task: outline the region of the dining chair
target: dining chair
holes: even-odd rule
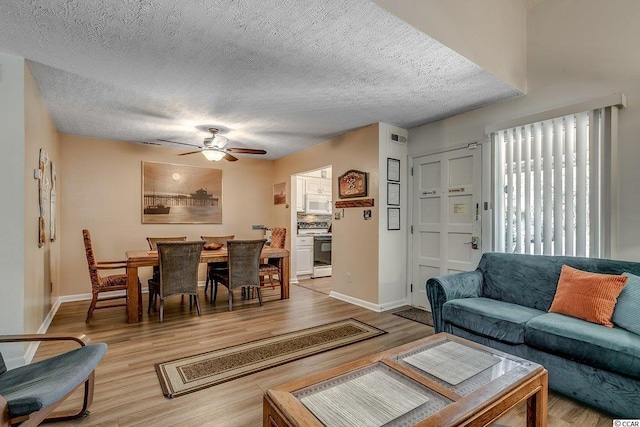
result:
[[[281,284],[281,279],[279,276],[279,266],[281,259],[277,258],[271,258],[260,264],[260,283],[263,287],[266,283],[266,278],[268,277],[272,289],[275,287],[274,276],[278,274],[278,280]],[[286,235],[287,231],[285,228],[276,227],[272,229],[270,246],[273,248],[285,248]]]
[[[159,258],[159,280],[158,287],[152,291],[160,297],[159,317],[159,321],[163,323],[164,307],[164,300],[168,297],[174,295],[190,295],[195,302],[198,315],[201,316],[201,312],[198,294],[198,269],[204,241],[166,241],[164,242],[157,242],[157,247]]]
[[[232,311],[233,290],[237,288],[257,288],[259,301],[259,305],[262,306],[262,295],[260,287],[259,269],[261,252],[266,240],[231,240],[227,242],[228,258],[228,270],[215,270],[212,275],[214,280],[212,285],[214,290],[213,302],[215,303],[217,294],[218,282],[228,288],[228,303],[229,311]]]
[[[103,277],[99,272],[105,270],[126,269],[126,261],[104,261],[96,262],[92,246],[92,242],[89,230],[85,229],[82,231],[83,236],[85,251],[89,272],[92,288],[92,299],[87,313],[86,322],[90,320],[93,315],[94,310],[98,309],[122,306],[126,306],[127,290],[127,274],[114,274]],[[106,297],[99,298],[99,293],[110,292],[114,291],[125,291],[124,295],[113,295]],[[125,302],[117,304],[97,305],[100,302],[124,298]],[[138,279],[138,287],[140,288],[140,282]]]
[[[157,250],[157,243],[160,242],[186,241],[188,237],[184,236],[178,236],[176,237],[147,237],[146,239],[148,243],[151,250]]]
[[[8,370],[0,353],[0,426],[36,426],[44,422],[69,420],[89,415],[88,407],[92,405],[95,379],[95,369],[108,349],[105,343],[90,343],[90,339],[84,334],[73,335],[65,334],[22,334],[18,335],[0,335],[0,343],[19,343],[49,341],[75,341],[80,347],[42,360]],[[84,394],[80,410],[66,410],[56,411],[58,406],[84,384]]]
[[[210,283],[211,283],[211,287],[213,290],[213,281],[211,275],[214,270],[227,270],[227,262],[209,262],[207,265],[207,272],[204,292],[206,296],[206,294]],[[213,243],[222,244],[222,247],[226,247],[227,241],[235,239],[235,235],[227,235],[225,236],[201,236],[201,239],[207,243]],[[211,300],[213,303],[213,293],[211,296]]]
[[[152,290],[158,289],[159,285],[159,266],[153,266],[153,273],[152,278],[148,279],[149,300],[148,303],[148,313],[150,313],[152,306],[155,306],[157,298],[157,294]],[[180,236],[178,237],[147,237],[146,239],[151,250],[157,250],[157,242],[163,242],[186,241],[188,237]]]

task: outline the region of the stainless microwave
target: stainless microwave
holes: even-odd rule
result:
[[[305,201],[305,213],[312,214],[331,214],[332,210],[332,204],[331,197],[325,195],[307,194]]]

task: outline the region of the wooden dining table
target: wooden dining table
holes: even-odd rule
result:
[[[126,250],[127,296],[127,317],[128,323],[139,323],[142,319],[142,306],[141,289],[138,278],[138,267],[147,267],[159,265],[159,259],[157,251],[143,250]],[[279,276],[281,284],[281,299],[289,299],[289,282],[290,266],[289,259],[290,255],[287,249],[265,246],[261,253],[261,258],[271,258],[279,260]],[[226,247],[216,250],[203,250],[200,259],[200,263],[219,262],[224,262],[228,261],[228,252]]]

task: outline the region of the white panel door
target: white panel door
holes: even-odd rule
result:
[[[473,149],[463,149],[415,158],[413,162],[413,187],[412,202],[413,206],[412,263],[412,275],[413,291],[411,297],[413,306],[430,309],[425,286],[429,278],[457,272],[474,270],[477,266],[481,253],[480,235],[481,231],[481,147]]]

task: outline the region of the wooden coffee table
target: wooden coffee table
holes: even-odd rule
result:
[[[521,402],[527,401],[527,426],[547,426],[548,373],[541,365],[444,333],[435,335],[350,363],[270,389],[264,395],[263,425],[267,427],[302,426],[350,426],[399,425],[444,426],[489,425]]]

